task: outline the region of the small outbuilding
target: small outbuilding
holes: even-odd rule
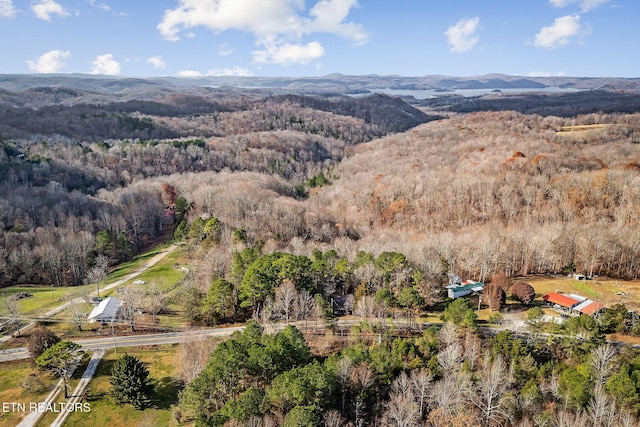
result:
[[[103,300],[92,310],[87,319],[91,322],[109,323],[115,321],[122,303],[118,298],[110,297]]]
[[[604,309],[604,305],[598,302],[597,302],[588,299],[583,302],[573,309],[581,314],[592,316],[596,316]]]
[[[331,302],[333,313],[336,315],[348,315],[352,313],[355,299],[355,294],[346,294],[348,295],[335,296],[331,298]]]

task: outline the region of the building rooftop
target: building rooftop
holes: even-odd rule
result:
[[[598,302],[592,302],[592,303],[580,309],[580,312],[587,315],[592,315],[604,308],[604,305]]]
[[[564,295],[556,293],[550,293],[543,296],[543,300],[555,304],[559,305],[566,308],[571,308],[580,302],[580,301],[571,297]]]
[[[451,289],[456,291],[463,290],[481,291],[484,287],[484,283],[480,282],[475,282],[471,283],[462,285],[450,285],[446,286],[446,289]]]
[[[115,318],[119,309],[121,305],[121,301],[117,298],[113,297],[110,297],[103,300],[92,310],[87,319],[92,320],[99,318],[103,319],[106,318]]]

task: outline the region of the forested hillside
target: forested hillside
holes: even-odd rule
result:
[[[309,200],[309,206],[354,230],[369,243],[390,241],[411,249],[413,257],[435,274],[445,265],[481,280],[497,271],[506,271],[509,275],[577,269],[588,274],[608,274],[620,277],[636,277],[639,235],[637,231],[640,176],[638,166],[640,130],[637,126],[637,115],[588,115],[570,119],[503,112],[463,115],[421,126],[408,133],[392,136],[348,149],[348,156],[334,172],[339,178],[334,185],[324,188]]]
[[[86,87],[22,88],[0,92],[0,286],[34,283],[65,287],[95,282],[95,269],[123,262],[155,242],[175,242],[188,270],[172,297],[186,322],[198,326],[247,321],[315,323],[323,338],[310,342],[292,325],[269,335],[255,322],[209,353],[191,348],[191,369],[185,371],[174,419],[202,426],[487,425],[633,425],[638,414],[640,361],[632,349],[618,351],[604,344],[604,332],[638,332],[638,326],[626,327],[627,306],[612,308],[599,323],[589,316],[574,317],[560,325],[540,323],[544,313],[539,307],[525,311],[537,291],[530,287],[528,302],[511,293],[533,333],[522,340],[509,331],[479,331],[476,313],[464,299],[446,300],[443,289],[451,273],[492,283],[487,286],[504,301],[510,276],[562,272],[636,279],[640,261],[640,116],[631,100],[616,107],[617,94],[595,94],[609,100],[605,112],[577,115],[564,114],[557,98],[513,112],[507,99],[497,111],[469,112],[448,104],[414,106],[391,96],[302,95],[262,89],[202,88],[200,93],[147,81],[106,81],[114,87],[98,90],[92,80]],[[424,308],[439,312],[443,325],[407,337],[393,325],[412,326]],[[351,313],[353,322],[340,329],[333,312]],[[494,110],[480,98],[467,101],[468,108]],[[552,333],[539,340],[542,326]]]
[[[313,185],[304,186],[306,181],[334,167],[342,158],[345,148],[434,119],[399,100],[384,96],[353,98],[338,96],[317,98],[303,97],[274,97],[261,91],[205,90],[202,96],[174,93],[166,94],[154,101],[108,102],[104,104],[85,104],[72,101],[98,95],[105,101],[114,99],[110,95],[60,88],[38,88],[19,93],[3,92],[4,105],[0,110],[0,196],[3,254],[0,264],[3,285],[18,282],[53,282],[59,285],[82,283],[87,267],[97,254],[108,254],[114,262],[126,259],[165,232],[163,216],[168,205],[162,203],[159,184],[150,186],[140,180],[177,174],[228,171],[261,173],[266,180],[282,179],[287,196],[302,200]],[[50,252],[55,241],[69,250]],[[279,222],[272,222],[265,230],[283,228]],[[192,185],[185,193],[197,190]],[[189,200],[200,211],[202,207]]]

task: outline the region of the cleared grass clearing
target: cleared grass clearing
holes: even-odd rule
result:
[[[179,265],[180,256],[176,251],[167,256],[148,270],[136,277],[136,280],[141,280],[146,283],[142,284],[132,285],[143,290],[148,290],[151,285],[155,284],[158,288],[164,292],[169,290],[182,280],[188,271]]]
[[[29,285],[13,286],[0,289],[0,301],[4,298],[15,293],[20,293],[25,292],[31,294],[31,297],[21,299],[18,303],[19,311],[21,315],[39,315],[60,304],[71,299],[88,294],[96,290],[96,284],[90,284],[86,285],[69,287],[56,287],[37,285]],[[106,284],[119,280],[142,266],[152,258],[163,250],[165,246],[160,246],[140,255],[129,261],[118,266],[108,275],[101,285],[101,288]],[[155,274],[156,276],[160,277],[162,273],[154,273],[155,268],[144,273],[151,277]],[[0,315],[6,314],[7,312],[3,304],[0,304]],[[102,290],[100,296],[111,296],[114,290],[103,294]],[[176,259],[172,253],[166,258],[171,258],[175,264]],[[163,260],[157,265],[165,265]],[[168,268],[164,273],[168,273]]]
[[[166,293],[168,310],[166,314],[159,315],[157,327],[170,329],[185,325],[189,322],[184,318],[179,304],[173,302],[179,290],[179,285],[189,270],[180,266],[181,257],[177,252],[173,252],[136,278],[108,291],[100,290],[101,297],[117,296],[118,289],[123,286],[135,287],[139,290],[148,291],[152,285]],[[95,284],[75,287],[53,288],[53,298],[51,287],[41,286],[19,286],[7,288],[0,290],[0,298],[19,292],[28,292],[34,296],[19,300],[19,312],[21,316],[36,317],[67,300],[88,294],[96,290]],[[83,331],[79,331],[72,321],[72,309],[70,308],[59,313],[47,322],[47,326],[63,339],[78,338],[91,338],[95,336],[96,325],[87,323],[83,324]],[[135,260],[118,267],[103,283],[106,284],[114,282],[139,268],[151,258],[159,253],[164,247],[160,247],[142,255]],[[3,344],[0,348],[8,348],[25,345],[25,339],[18,338]],[[88,316],[94,305],[82,303],[82,308]],[[0,303],[0,315],[5,314],[6,310]],[[135,280],[143,280],[144,284],[134,284]],[[28,335],[28,330],[24,334]]]
[[[601,129],[609,127],[614,126],[614,124],[594,124],[590,125],[586,125],[566,126],[561,127],[558,131],[559,134],[565,133],[569,133],[584,132],[594,130]]]
[[[29,360],[18,360],[20,361],[4,362],[0,365],[0,402],[7,402],[24,403],[27,405],[32,402],[41,402],[48,394],[51,388],[58,380],[48,373],[39,372],[32,368]],[[0,426],[14,426],[27,414],[18,412],[7,412],[0,415]],[[35,387],[30,394],[24,387],[25,381],[33,381]],[[35,373],[37,377],[30,377]]]
[[[159,246],[154,248],[149,251],[138,256],[127,262],[120,264],[113,269],[103,283],[109,283],[121,279],[135,270],[141,267],[152,258],[160,253],[164,248],[164,246]]]
[[[579,281],[572,278],[559,276],[536,276],[530,277],[518,278],[532,285],[536,291],[536,300],[540,300],[542,296],[550,292],[575,293],[597,301],[607,306],[619,303],[625,303],[629,309],[640,310],[640,281],[630,281],[620,280],[603,277],[587,281]]]
[[[54,287],[53,289],[49,286],[13,286],[0,290],[0,300],[13,294],[25,292],[33,295],[27,298],[23,298],[18,301],[18,307],[21,315],[39,315],[56,306],[66,301],[83,295],[96,289],[94,284],[74,287]],[[0,314],[7,314],[6,308],[0,303]]]
[[[112,364],[124,354],[120,352],[116,354],[112,352],[106,355],[100,363],[95,376],[89,385],[86,400],[90,405],[92,410],[88,413],[71,413],[64,426],[93,427],[109,426],[114,427],[126,427],[140,425],[169,426],[178,426],[177,422],[173,418],[172,412],[178,400],[179,382],[177,378],[180,374],[177,361],[177,346],[161,346],[144,348],[129,348],[127,353],[136,357],[144,362],[155,382],[155,389],[150,407],[142,411],[136,410],[130,405],[119,406],[114,403],[110,395],[111,387],[109,381]]]

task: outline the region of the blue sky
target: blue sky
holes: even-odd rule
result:
[[[435,74],[466,76],[496,73],[519,75],[566,76],[640,77],[640,57],[637,53],[640,36],[640,0],[140,0],[0,0],[0,73],[86,73],[131,76],[250,75],[261,76],[319,76],[331,73],[417,76]]]

